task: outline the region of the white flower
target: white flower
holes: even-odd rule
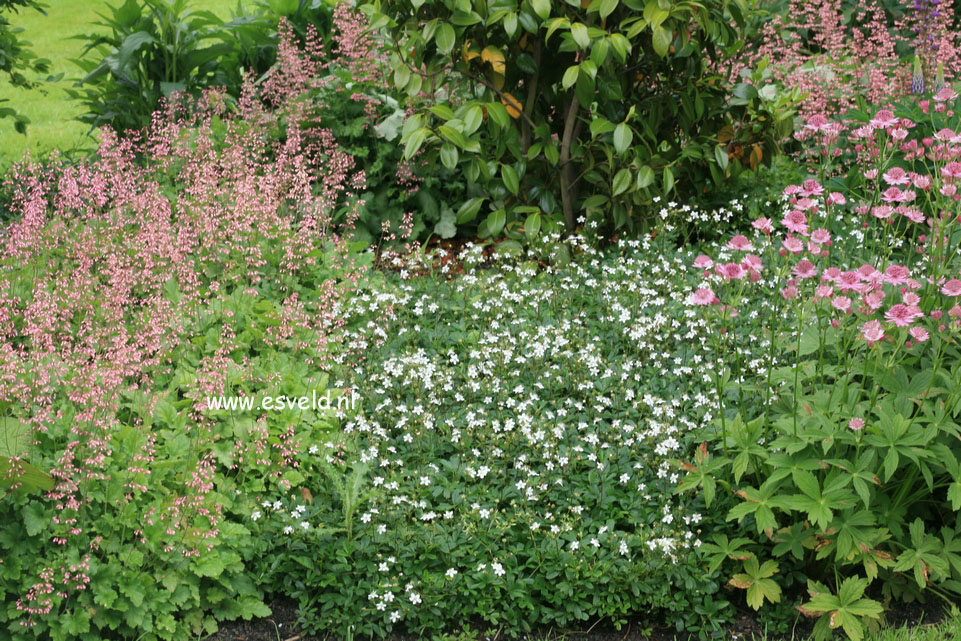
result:
[[[302,521],[300,522],[300,526],[304,531],[308,530],[310,526],[308,522],[306,521]]]
[[[390,615],[390,622],[393,623],[397,622],[401,617],[401,615],[400,611],[393,611]],[[383,608],[378,608],[381,609]]]
[[[628,547],[625,541],[621,541],[619,549],[621,555],[625,555],[625,557],[628,553]]]
[[[381,572],[385,572],[389,571],[389,567],[387,563],[382,561],[379,565],[379,571]]]
[[[409,596],[409,599],[411,603],[415,605],[419,604],[423,601],[422,600],[419,594],[415,592],[411,592]]]
[[[458,573],[457,569],[451,568],[449,569],[448,569],[446,573],[445,573],[448,578],[454,578]]]
[[[381,535],[385,533],[387,528],[385,524],[382,524],[378,526],[377,530],[378,534],[382,534]]]
[[[256,521],[260,518],[261,518],[262,514],[260,510],[255,510],[255,511],[251,513],[250,518],[251,516],[251,520]]]
[[[493,571],[497,576],[502,576],[506,573],[502,565],[498,562],[494,562],[490,565]]]
[[[577,540],[571,542],[570,547],[571,551],[575,551],[580,548],[579,547],[579,541],[575,541]]]
[[[289,535],[293,533],[294,529],[293,527],[288,525],[283,530],[284,535]]]
[[[597,538],[593,538],[590,540],[590,544],[594,546],[595,548],[599,548],[600,547],[600,543],[598,539]]]

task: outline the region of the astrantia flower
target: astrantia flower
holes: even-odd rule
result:
[[[932,98],[937,102],[949,102],[955,100],[959,94],[949,87],[945,87],[938,91]],[[940,61],[939,63],[939,71],[943,72]]]
[[[818,272],[815,266],[809,260],[802,260],[793,268],[793,274],[799,278],[806,279],[816,277]]]
[[[861,330],[862,337],[866,340],[869,345],[872,345],[879,341],[883,340],[884,336],[883,328],[879,320],[871,320],[863,324]]]
[[[744,278],[747,274],[745,269],[739,263],[729,263],[717,266],[716,269],[717,273],[727,280],[739,280]]]
[[[905,170],[899,167],[894,167],[881,176],[887,184],[892,186],[899,185],[905,185],[910,183],[910,177]]]
[[[865,424],[864,419],[859,417],[856,417],[851,419],[848,423],[848,428],[854,431],[858,431],[864,428]]]
[[[810,117],[809,117],[804,127],[804,129],[817,132],[824,130],[829,123],[828,119],[822,114],[816,114]]]
[[[873,216],[879,219],[886,219],[893,215],[895,209],[889,205],[880,205],[872,208],[871,212]]]
[[[842,312],[847,313],[851,311],[852,302],[851,299],[845,296],[837,296],[832,299],[831,303],[832,307]]]
[[[834,204],[843,205],[847,203],[846,199],[842,193],[838,192],[831,192],[829,196],[826,201],[829,205]]]
[[[696,267],[700,269],[709,269],[714,266],[714,262],[707,256],[701,253],[695,260],[693,264],[695,268]]]
[[[907,283],[910,276],[909,270],[905,267],[897,265],[890,265],[885,271],[883,281],[892,285],[899,285]]]
[[[893,126],[897,124],[898,120],[890,110],[886,109],[883,109],[878,111],[873,119],[868,122],[875,128],[885,128]]]
[[[942,170],[942,177],[951,180],[961,177],[961,162],[953,161],[946,164]]]
[[[942,294],[953,297],[961,296],[961,280],[955,279],[951,279],[945,283],[941,290]]]
[[[688,299],[689,304],[700,305],[709,305],[714,304],[717,299],[714,292],[709,288],[698,288]]]
[[[763,261],[759,256],[752,254],[747,254],[742,261],[742,266],[750,271],[759,272],[763,270]]]
[[[730,249],[740,251],[749,251],[753,249],[753,247],[749,239],[742,235],[734,235],[727,244],[727,248]]]
[[[762,218],[755,219],[752,223],[752,227],[757,230],[761,231],[766,234],[769,234],[773,232],[773,227],[771,219],[762,217]]]
[[[893,306],[886,312],[885,317],[887,321],[892,322],[899,327],[905,327],[911,325],[915,320],[923,315],[920,309],[915,306],[908,306],[900,303]]]
[[[795,254],[800,253],[804,250],[804,244],[801,240],[796,237],[791,236],[785,239],[782,243],[782,245],[786,251],[790,252]]]
[[[829,231],[825,229],[818,229],[811,232],[810,239],[812,242],[818,245],[831,244],[831,235]]]
[[[806,234],[808,230],[806,215],[801,211],[796,209],[791,211],[781,220],[781,224],[791,231],[797,233]]]
[[[881,194],[881,198],[884,202],[889,203],[902,202],[903,195],[902,190],[897,187],[890,187]]]
[[[921,327],[916,326],[909,329],[909,333],[911,336],[917,343],[921,343],[927,341],[929,337],[929,333],[925,329]]]

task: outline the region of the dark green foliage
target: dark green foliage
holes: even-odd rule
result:
[[[10,19],[10,12],[15,13],[25,9],[33,9],[43,12],[44,5],[34,0],[0,0],[0,77],[4,76],[15,87],[31,87],[34,83],[22,72],[43,73],[48,72],[49,60],[38,58],[29,48],[30,43],[19,38],[19,33],[23,30],[12,26]],[[14,119],[14,128],[21,133],[25,133],[29,119],[3,103],[10,102],[5,98],[0,98],[0,118],[10,117]]]

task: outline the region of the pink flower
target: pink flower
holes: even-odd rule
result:
[[[744,278],[747,274],[745,269],[739,263],[726,263],[728,264],[720,265],[715,268],[716,272],[726,280],[739,280]]]
[[[854,431],[859,431],[864,428],[865,424],[864,418],[856,417],[851,419],[848,423],[848,428]]]
[[[904,185],[909,184],[911,180],[906,171],[899,167],[893,167],[892,169],[885,173],[882,177],[888,185]]]
[[[704,269],[710,269],[714,264],[712,260],[707,256],[703,254],[699,254],[696,258],[693,264],[695,268]]]
[[[769,234],[773,232],[773,227],[771,219],[767,218],[758,218],[752,222],[752,227],[757,230],[761,231],[766,234]]]
[[[905,267],[897,265],[890,265],[885,271],[883,281],[892,285],[898,285],[907,283],[910,276],[909,270]]]
[[[847,202],[845,197],[839,192],[831,192],[829,196],[826,201],[828,205],[834,204],[843,205]]]
[[[941,290],[942,294],[953,297],[961,296],[961,280],[955,279],[951,279],[945,283]]]
[[[882,305],[885,298],[885,293],[881,290],[875,290],[865,295],[864,300],[865,303],[870,310],[877,311]]]
[[[823,271],[821,279],[828,282],[837,282],[840,277],[841,273],[840,269],[836,267],[829,267]]]
[[[919,296],[913,292],[907,292],[902,295],[902,302],[909,306],[917,306],[920,301],[920,296]]]
[[[860,292],[864,290],[864,285],[860,276],[857,272],[849,271],[845,271],[840,274],[836,281],[839,289],[843,292],[853,291]]]
[[[813,211],[817,209],[817,201],[814,200],[808,197],[803,197],[796,203],[796,207],[801,210]]]
[[[952,180],[961,177],[961,162],[953,161],[946,164],[942,170],[942,177]]]
[[[804,249],[804,243],[797,237],[790,236],[783,241],[782,245],[786,251],[794,254],[801,253]]]
[[[688,303],[701,306],[715,304],[718,300],[711,288],[699,288],[689,296]]]
[[[863,173],[864,177],[868,180],[873,180],[877,178],[878,174],[878,170],[874,169],[870,170],[868,170]]]
[[[872,265],[868,264],[864,264],[858,268],[857,272],[859,276],[864,282],[871,283],[879,282],[882,278],[882,274]]]
[[[873,216],[879,219],[886,219],[893,215],[895,209],[889,205],[880,205],[872,208],[871,212]],[[897,189],[896,187],[891,189]]]
[[[844,313],[850,313],[852,306],[852,302],[850,298],[845,296],[837,296],[832,299],[831,304],[833,308]]]
[[[879,128],[885,128],[895,126],[898,122],[898,120],[890,110],[884,109],[878,111],[873,119],[868,122],[872,127]]]
[[[806,279],[816,277],[818,272],[814,265],[809,260],[802,260],[794,267],[793,274],[799,278]]]
[[[954,90],[949,87],[944,87],[932,97],[937,102],[947,102],[952,101],[959,95]]]
[[[781,221],[781,224],[793,232],[802,234],[806,234],[808,230],[806,216],[802,211],[795,209],[789,212]]]
[[[796,286],[790,284],[783,288],[780,292],[783,298],[787,300],[791,300],[796,298],[798,296],[799,292]]]
[[[918,174],[912,174],[912,182],[915,187],[922,190],[926,190],[930,188],[931,184],[930,176]]]
[[[825,116],[821,114],[816,114],[808,118],[807,122],[804,127],[804,129],[810,130],[815,132],[824,130],[828,126],[829,122]]]
[[[815,292],[815,298],[820,299],[829,298],[833,296],[833,288],[829,285],[818,285]]]
[[[818,196],[822,194],[824,190],[821,184],[813,179],[808,179],[802,182],[803,189],[801,193],[802,196]]]
[[[753,249],[753,247],[749,239],[742,235],[734,235],[727,244],[727,248],[739,251],[749,251]]]
[[[895,304],[885,313],[885,319],[899,327],[905,327],[910,325],[915,320],[923,315],[920,309],[915,306],[909,306],[902,304]]]
[[[743,258],[742,265],[744,268],[754,272],[759,272],[763,270],[763,261],[759,256],[752,254],[748,254]]]
[[[863,324],[861,328],[861,335],[867,342],[869,346],[883,340],[884,336],[883,328],[880,322],[876,320],[870,320]]]
[[[927,341],[929,337],[929,333],[923,328],[918,326],[909,328],[909,333],[914,340],[918,343],[921,343]]]
[[[898,202],[902,202],[903,195],[902,190],[897,187],[890,187],[882,193],[881,198],[884,202],[889,203]]]

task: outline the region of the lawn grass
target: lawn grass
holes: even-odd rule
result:
[[[70,40],[72,36],[102,29],[91,24],[100,20],[98,15],[109,11],[108,6],[118,4],[119,0],[108,3],[104,0],[45,0],[47,15],[31,10],[10,14],[9,19],[14,26],[23,28],[22,38],[32,42],[35,54],[51,61],[50,74],[54,76],[63,73],[63,78],[57,82],[44,83],[33,89],[14,88],[4,79],[0,79],[0,96],[10,100],[8,104],[31,120],[25,136],[16,132],[11,118],[0,119],[0,168],[21,157],[28,148],[34,155],[55,149],[66,150],[91,147],[95,142],[88,136],[89,126],[74,119],[84,111],[79,101],[71,101],[64,90],[70,87],[81,72],[71,60],[80,56],[85,44],[82,40]],[[210,10],[227,19],[236,3],[213,0],[194,0],[191,4],[192,10]]]

